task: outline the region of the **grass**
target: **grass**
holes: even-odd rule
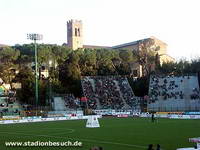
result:
[[[0,125],[0,150],[9,150],[14,149],[27,150],[31,149],[36,150],[55,150],[61,149],[72,150],[89,150],[93,146],[102,146],[106,150],[146,150],[148,144],[160,144],[163,150],[176,150],[176,148],[185,147],[191,147],[195,144],[188,142],[188,138],[200,136],[200,120],[192,120],[160,119],[156,122],[152,123],[149,118],[104,118],[99,120],[101,127],[99,128],[85,128],[86,120],[61,121],[53,122],[28,123],[22,124],[18,124]],[[56,142],[69,141],[67,140],[75,141],[79,141],[83,143],[83,146],[74,148],[75,147],[5,147],[5,141],[10,142],[10,141],[14,142],[17,141],[21,142],[30,141],[42,141],[44,142],[49,141]]]

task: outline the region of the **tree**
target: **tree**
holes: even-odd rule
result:
[[[81,75],[80,68],[78,63],[80,59],[76,52],[71,52],[73,53],[70,53],[69,57],[64,63],[59,66],[59,80],[60,80],[62,85],[65,89],[65,93],[73,93],[78,96],[80,96],[81,91],[81,85],[80,81],[81,79]]]
[[[96,66],[98,71],[98,75],[112,75],[117,74],[115,68],[113,64],[112,59],[115,58],[116,55],[115,50],[102,49],[98,49],[96,52],[96,57],[97,61],[96,62]]]
[[[69,54],[73,52],[73,50],[68,48],[65,46],[60,46],[54,45],[52,46],[51,47],[53,56],[52,54],[52,58],[53,57],[55,62],[59,64],[58,65],[62,63],[68,58]]]
[[[131,87],[132,88],[135,95],[141,97],[146,96],[144,95],[148,95],[149,83],[149,78],[148,76],[144,76],[140,78],[138,78],[138,79],[134,81],[133,78],[128,78],[129,83]]]
[[[163,63],[162,66],[159,67],[159,72],[163,74],[169,74],[173,73],[176,69],[176,63],[172,62],[166,62],[168,63]]]
[[[50,59],[55,59],[51,56],[53,55],[52,52],[51,47],[47,45],[45,46],[46,45],[42,45],[38,46],[38,62],[39,66],[42,66],[44,64],[48,64]]]
[[[19,51],[14,49],[10,47],[5,47],[1,50],[0,51],[0,63],[1,61],[0,68],[0,78],[2,78],[4,82],[10,84],[12,90],[12,83],[11,85],[13,78],[14,80],[15,74],[15,73],[18,67],[15,63],[18,58],[20,54],[20,52]]]
[[[122,62],[119,67],[118,70],[120,70],[120,75],[128,75],[132,74],[133,67],[133,63],[137,62],[136,61],[136,59],[135,54],[134,56],[132,50],[125,49],[123,50],[119,50],[119,56],[122,61]]]
[[[152,70],[155,66],[156,56],[156,50],[157,52],[160,48],[160,47],[155,45],[155,41],[152,39],[147,39],[145,40],[141,40],[139,43],[138,49],[137,50],[133,50],[133,55],[135,55],[137,59],[137,62],[142,66],[143,72],[143,76],[145,75],[149,75]]]
[[[16,49],[18,49],[19,50],[21,55],[25,55],[32,56],[33,58],[34,54],[34,43],[30,43],[32,44],[25,44],[21,45],[17,44],[11,48]]]
[[[21,83],[22,87],[22,88],[17,90],[17,99],[25,103],[30,104],[34,104],[34,99],[35,95],[34,97],[35,78],[33,73],[31,69],[32,68],[26,67],[24,67],[20,69],[18,74],[16,75],[15,79],[16,81]]]
[[[83,52],[81,53],[79,53],[80,61],[79,59],[79,64],[81,72],[81,75],[84,76],[93,76],[97,74],[97,69],[96,65],[97,61],[96,54],[96,50],[88,49],[83,50],[85,51],[81,50],[79,50]]]

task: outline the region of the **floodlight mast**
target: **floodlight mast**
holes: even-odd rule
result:
[[[35,49],[35,98],[36,110],[38,107],[38,101],[39,103],[38,98],[38,58],[37,49],[37,45],[36,41],[38,40],[42,40],[43,38],[44,37],[40,34],[32,33],[31,34],[27,34],[27,39],[32,40],[34,41]],[[37,111],[36,112],[37,114]]]

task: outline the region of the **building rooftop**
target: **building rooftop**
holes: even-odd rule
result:
[[[113,46],[110,48],[116,49],[125,47],[130,46],[136,45],[140,42],[144,41],[145,40],[152,39],[156,41],[158,41],[163,44],[166,45],[167,45],[167,44],[160,40],[155,37],[151,36],[150,38],[147,38],[135,41],[131,42],[118,45],[114,46]]]
[[[8,45],[2,44],[0,44],[0,47],[4,47]]]
[[[114,49],[122,48],[128,46],[136,45],[140,42],[144,40],[149,39],[147,38],[145,39],[143,39],[131,42],[118,45],[110,47]]]
[[[103,46],[89,45],[83,45],[83,48],[87,48],[96,49],[104,49],[102,48],[107,49],[111,49],[112,47],[107,46]]]

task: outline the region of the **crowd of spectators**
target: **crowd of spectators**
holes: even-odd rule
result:
[[[153,103],[158,100],[178,99],[180,99],[180,100],[185,98],[184,90],[184,86],[190,87],[188,86],[190,85],[184,85],[184,81],[185,82],[191,79],[191,77],[189,76],[176,76],[176,77],[173,75],[167,76],[163,76],[153,75],[151,77],[149,89],[149,103]],[[195,87],[194,89],[193,87],[193,92],[190,96],[191,99],[199,99],[199,90]]]
[[[87,99],[87,103],[88,107],[92,109],[96,109],[97,107],[97,101],[98,95],[97,97],[95,93],[94,92],[94,88],[93,90],[92,83],[90,81],[90,77],[85,77],[82,81],[82,87],[84,95]]]
[[[191,99],[193,100],[200,99],[200,90],[196,88],[193,88],[192,93],[190,96]]]
[[[8,91],[5,95],[5,93],[1,93],[0,98],[0,111],[1,115],[4,114],[8,113],[13,114],[18,114],[19,112],[19,107],[17,103],[16,102],[16,91],[10,91],[12,90]]]
[[[124,104],[121,98],[120,94],[120,90],[117,86],[116,84],[116,80],[119,80],[119,77],[114,77],[116,76],[108,77],[96,76],[91,78],[94,80],[95,88],[95,94],[97,95],[101,105],[103,108],[107,108],[110,107],[112,109],[118,109],[122,108]]]
[[[97,101],[99,101],[101,109],[109,109],[107,108],[114,109],[122,109],[125,104],[127,104],[130,106],[135,104],[136,99],[128,82],[127,78],[119,76],[92,76],[90,77],[84,77],[82,81],[82,84],[84,96],[88,98],[88,103],[90,103],[94,104],[92,108],[95,109],[97,104]],[[124,102],[123,100],[124,98]]]
[[[171,76],[163,77],[153,75],[150,81],[150,90],[149,94],[150,98],[150,102],[154,102],[160,99],[162,100],[173,99],[183,99],[183,92],[179,87],[183,81],[184,80],[179,80],[179,84],[177,79],[173,76]]]
[[[15,103],[10,104],[4,101],[0,100],[0,113],[3,114],[18,114],[19,112],[19,108]],[[17,106],[17,108],[15,107]]]
[[[80,108],[80,99],[78,98],[74,98],[76,97],[72,94],[68,94],[64,96],[65,106],[68,108],[72,109],[76,109]]]
[[[135,96],[129,84],[127,79],[126,78],[122,78],[122,80],[118,80],[118,82],[120,89],[122,93],[123,98],[129,106],[134,107],[136,107],[140,105],[140,98]]]

